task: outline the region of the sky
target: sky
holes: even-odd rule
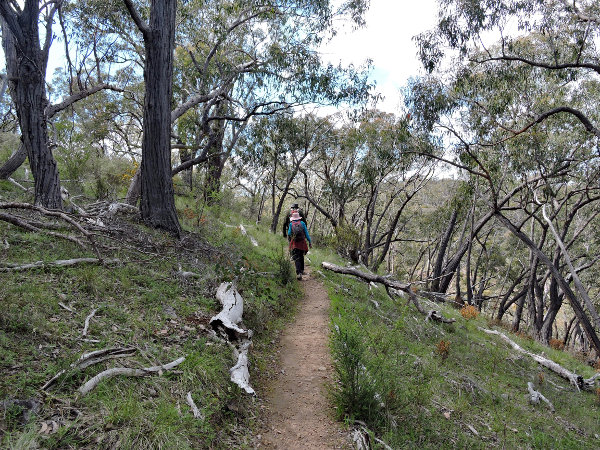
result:
[[[370,57],[373,61],[373,70],[371,79],[377,83],[376,91],[382,93],[386,99],[378,104],[378,108],[388,112],[397,112],[402,103],[399,89],[405,86],[410,77],[424,73],[417,56],[417,48],[412,36],[433,28],[437,18],[437,0],[421,0],[417,1],[399,0],[371,0],[371,6],[366,15],[366,27],[352,32],[350,28],[340,31],[334,39],[321,49],[324,60],[335,63],[361,65]]]
[[[344,65],[353,64],[357,66],[362,65],[369,58],[373,60],[373,69],[370,79],[376,82],[376,90],[386,98],[378,104],[378,108],[388,112],[397,112],[402,103],[399,91],[407,82],[409,78],[424,72],[416,55],[417,51],[413,36],[433,28],[437,17],[437,0],[421,0],[417,1],[401,0],[371,0],[371,5],[365,16],[367,26],[353,31],[349,25],[339,30],[338,35],[321,49],[323,59],[336,65],[340,62]],[[54,41],[47,73],[51,78],[54,68],[62,63],[60,43]],[[4,58],[0,48],[0,70],[4,71]]]

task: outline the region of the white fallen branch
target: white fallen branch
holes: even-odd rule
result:
[[[544,401],[549,407],[552,412],[556,411],[555,410],[553,404],[543,395],[538,391],[535,390],[532,382],[528,382],[527,387],[528,387],[528,391],[530,395],[530,403],[534,404],[538,404],[540,400]]]
[[[181,265],[179,265],[179,270],[177,271],[177,275],[185,279],[190,278],[201,278],[201,275],[194,272],[183,271]]]
[[[116,348],[111,348],[98,350],[82,354],[79,359],[69,366],[71,370],[82,370],[92,365],[111,359],[133,356],[136,350],[135,348],[125,348],[120,347]],[[68,369],[64,369],[60,371],[41,387],[41,390],[46,390],[60,378]]]
[[[140,369],[130,368],[111,368],[99,373],[81,386],[78,390],[81,396],[85,396],[99,384],[102,380],[121,375],[135,377],[146,376],[158,373],[159,375],[163,371],[172,369],[182,363],[185,359],[185,357],[181,357],[167,364]]]
[[[244,224],[240,224],[239,226],[240,232],[241,230],[242,235],[248,236],[253,246],[259,246],[259,245],[255,238],[249,235],[248,235],[247,231],[243,225]]]
[[[579,374],[572,372],[553,361],[548,359],[543,356],[535,354],[524,349],[505,335],[499,331],[486,329],[479,327],[478,328],[482,331],[489,334],[493,334],[498,336],[510,345],[514,349],[521,353],[529,356],[541,365],[547,368],[567,380],[579,390],[582,389],[592,389],[595,384],[595,380],[600,377],[600,373],[595,375],[589,379],[585,379]]]
[[[19,183],[15,180],[13,178],[9,177],[8,180],[10,182],[14,185],[21,189],[22,190],[26,192],[29,192],[30,190]]]
[[[241,322],[243,313],[243,299],[234,287],[232,283],[222,283],[217,290],[216,297],[219,300],[223,307],[220,313],[210,319],[210,323],[211,327],[230,341],[235,341],[248,336],[248,331],[237,325]]]
[[[84,328],[82,332],[82,337],[86,337],[89,328],[89,324],[92,317],[96,314],[97,310],[98,309],[93,309],[91,313],[86,317],[84,324]]]
[[[72,313],[76,312],[73,309],[61,302],[58,302],[58,305],[64,309]]]
[[[196,405],[192,397],[191,392],[188,392],[186,398],[187,404],[191,407],[192,411],[194,417],[198,419],[202,419],[204,418],[200,410]]]
[[[247,339],[240,344],[238,351],[237,362],[230,370],[231,380],[248,394],[255,395],[254,389],[250,386],[249,382],[250,378],[248,366],[249,365],[248,358],[248,351],[251,344],[251,340]]]
[[[120,259],[106,259],[102,260],[95,258],[75,258],[77,259],[59,260],[49,262],[39,261],[22,265],[9,267],[0,267],[0,272],[20,271],[48,267],[64,267],[82,264],[110,264],[119,263]]]
[[[210,324],[213,330],[225,338],[231,343],[234,349],[234,356],[236,363],[230,370],[231,380],[249,394],[253,395],[256,393],[249,384],[248,355],[248,350],[251,344],[252,331],[244,329],[239,325],[242,319],[243,311],[243,299],[234,287],[232,283],[222,283],[217,290],[216,296],[223,306],[222,311],[210,320]]]

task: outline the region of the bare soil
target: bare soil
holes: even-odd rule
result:
[[[268,449],[325,449],[350,448],[347,434],[339,423],[335,421],[333,408],[328,398],[326,387],[332,383],[333,369],[328,343],[329,329],[329,310],[330,302],[324,286],[310,274],[303,276],[302,286],[305,295],[301,303],[294,323],[287,327],[280,341],[280,371],[276,379],[272,381],[264,395],[263,409],[265,413],[263,429],[255,441],[258,447]]]

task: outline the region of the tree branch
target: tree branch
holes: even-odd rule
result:
[[[145,41],[147,39],[150,32],[149,26],[145,23],[141,17],[133,4],[132,0],[123,0],[124,3],[131,17],[138,28],[142,33]]]

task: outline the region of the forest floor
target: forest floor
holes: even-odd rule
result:
[[[280,369],[277,378],[268,385],[264,400],[263,410],[265,414],[261,433],[257,438],[259,448],[280,449],[318,449],[349,448],[348,434],[334,418],[334,411],[327,394],[327,388],[333,380],[333,369],[329,345],[329,313],[330,301],[324,286],[308,272],[301,283],[304,293],[294,322],[286,328],[279,343]]]

